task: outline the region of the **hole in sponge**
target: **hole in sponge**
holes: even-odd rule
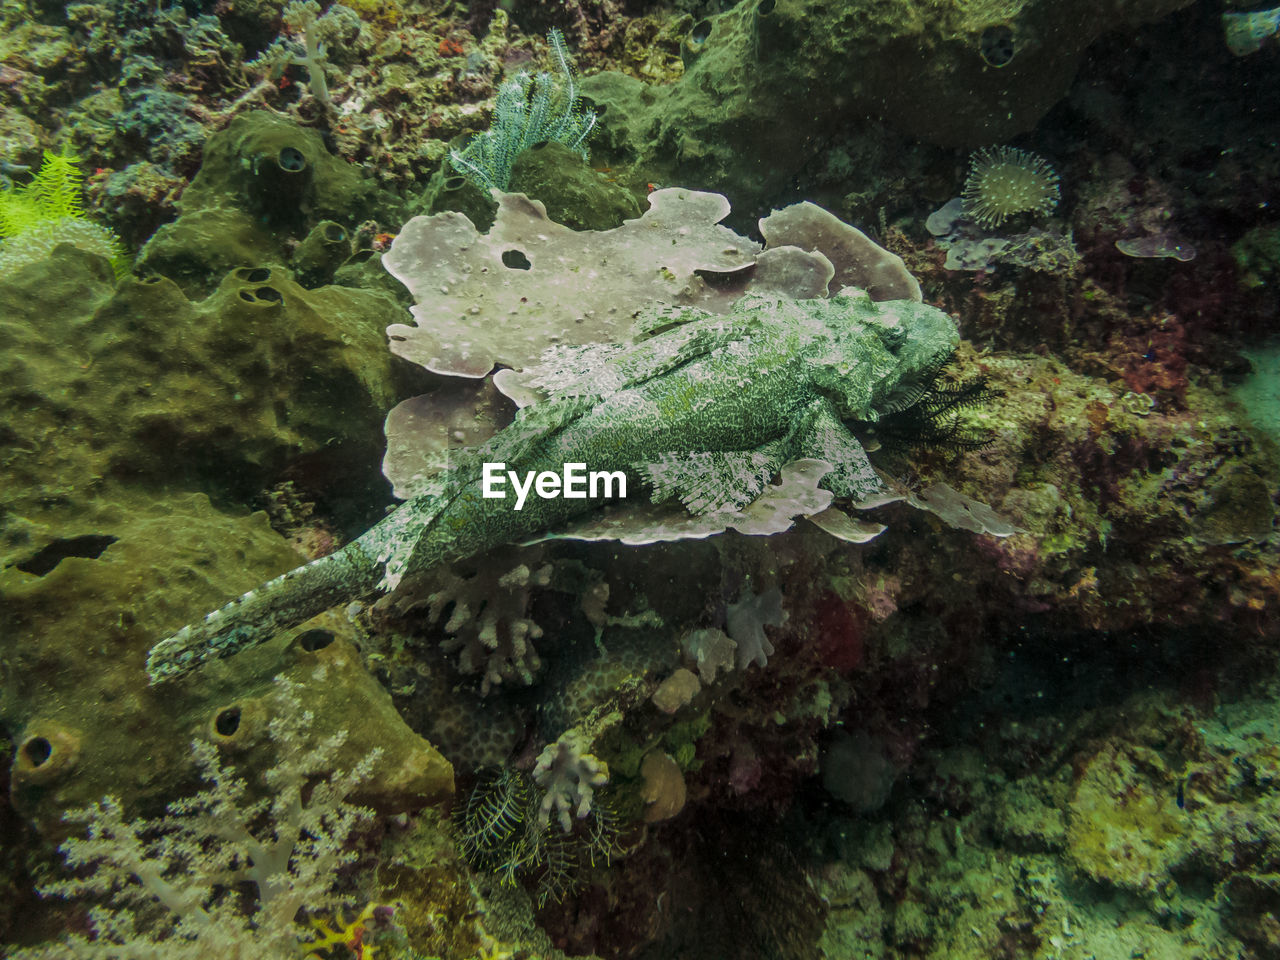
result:
[[[53,750],[52,745],[48,739],[42,736],[33,736],[24,742],[20,748],[25,758],[32,768],[37,768],[42,766],[51,758]]]
[[[527,270],[531,268],[531,263],[522,251],[511,249],[503,252],[501,256],[502,263],[507,267],[513,269]]]
[[[278,164],[281,169],[287,172],[299,172],[305,169],[307,165],[306,159],[301,151],[293,147],[284,147],[278,155]]]
[[[1007,24],[996,24],[983,30],[980,40],[980,54],[983,60],[991,67],[998,68],[1006,66],[1014,57],[1016,51],[1014,33],[1012,27]]]
[[[240,727],[242,714],[240,706],[232,706],[219,711],[214,720],[214,729],[220,736],[229,737],[234,735]]]
[[[64,558],[75,557],[89,559],[97,559],[118,538],[108,535],[85,535],[77,537],[58,539],[48,544],[33,555],[14,565],[21,571],[39,576],[44,576],[51,572]]]
[[[332,631],[320,629],[312,629],[299,635],[297,641],[302,649],[308,652],[316,652],[327,647],[337,638]]]

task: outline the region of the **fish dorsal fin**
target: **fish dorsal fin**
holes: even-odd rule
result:
[[[731,343],[748,339],[758,332],[758,320],[734,320],[693,308],[663,308],[653,314],[662,316],[661,331],[636,343],[622,344],[615,343],[557,346],[545,351],[537,364],[519,372],[503,371],[499,388],[523,406],[542,406],[547,401],[534,401],[537,395],[549,396],[552,400],[578,398],[596,402],[659,377]]]
[[[476,461],[499,462],[510,464],[518,463],[528,455],[537,444],[553,437],[595,406],[596,398],[589,396],[571,396],[554,398],[521,409],[513,423],[478,449]]]

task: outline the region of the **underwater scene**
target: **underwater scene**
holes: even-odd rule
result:
[[[0,0],[0,779],[0,957],[15,960],[1237,960],[1280,957],[1280,10],[1247,0]]]

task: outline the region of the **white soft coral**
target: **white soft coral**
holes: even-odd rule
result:
[[[378,756],[374,751],[349,771],[331,771],[331,764],[346,735],[340,734],[311,744],[307,734],[313,715],[301,709],[296,687],[280,678],[275,701],[280,713],[268,728],[277,752],[277,764],[264,776],[271,796],[251,803],[246,798],[247,782],[225,767],[211,743],[194,744],[196,762],[209,786],[189,798],[173,802],[163,817],[127,821],[117,800],[110,798],[67,814],[67,819],[87,824],[87,837],[70,839],[63,846],[69,868],[90,870],[87,875],[49,884],[41,892],[69,898],[111,896],[114,908],[95,907],[88,914],[93,937],[73,933],[61,942],[10,953],[13,960],[200,960],[213,956],[242,960],[278,960],[298,952],[300,928],[294,922],[300,909],[333,910],[342,902],[331,890],[338,869],[354,860],[349,841],[374,816],[370,810],[347,803],[347,797],[369,774]],[[158,901],[169,911],[171,921],[140,930],[134,908]],[[256,911],[245,914],[235,889],[246,881],[258,889]],[[323,771],[330,771],[306,793],[305,788]]]

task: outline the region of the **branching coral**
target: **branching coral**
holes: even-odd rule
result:
[[[315,99],[326,110],[336,110],[329,91],[326,74],[329,63],[326,44],[338,51],[360,31],[360,17],[350,7],[334,2],[322,16],[320,5],[314,0],[294,0],[283,8],[282,21],[292,40],[282,36],[274,41],[259,58],[245,65],[251,70],[262,69],[274,84],[290,65],[302,66],[307,72],[308,88]]]
[[[498,685],[532,684],[542,664],[533,642],[543,636],[543,628],[527,615],[535,590],[553,590],[578,595],[581,610],[594,625],[604,625],[608,588],[598,573],[572,561],[546,560],[543,546],[514,550],[509,548],[487,554],[471,562],[442,567],[402,586],[399,591],[379,603],[378,611],[402,615],[422,606],[430,623],[438,624],[446,636],[441,642],[442,651],[456,655],[460,672],[480,675],[482,696]]]
[[[549,586],[552,565],[535,562],[532,567],[522,562],[512,566],[484,563],[473,576],[465,578],[450,569],[443,569],[430,575],[436,586],[427,599],[430,620],[439,621],[448,610],[449,616],[442,626],[449,637],[440,644],[446,652],[459,652],[458,666],[465,674],[481,673],[481,694],[487,694],[493,686],[518,681],[529,686],[542,663],[532,642],[543,635],[542,627],[524,615],[532,588]]]
[[[589,746],[584,735],[577,730],[570,730],[543,750],[534,768],[533,778],[544,793],[539,805],[537,818],[540,829],[545,830],[554,811],[562,831],[567,834],[572,831],[573,819],[584,820],[591,811],[595,789],[607,783],[609,779],[608,765],[586,751]]]

